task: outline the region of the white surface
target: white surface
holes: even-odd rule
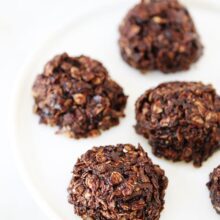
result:
[[[191,164],[179,163],[174,164],[157,158],[152,155],[146,140],[135,134],[133,127],[134,123],[134,103],[137,97],[147,89],[163,81],[176,80],[201,80],[206,83],[212,83],[220,93],[219,87],[220,81],[219,75],[220,69],[220,48],[219,44],[220,32],[216,30],[220,23],[220,8],[207,4],[203,4],[199,1],[186,1],[189,6],[205,46],[205,53],[201,60],[187,73],[181,73],[167,76],[157,72],[141,75],[121,61],[116,42],[118,38],[117,27],[125,13],[136,1],[132,0],[124,0],[117,3],[113,1],[105,3],[103,10],[95,10],[76,22],[72,22],[51,37],[34,56],[23,71],[23,76],[18,85],[14,104],[13,121],[15,132],[14,146],[16,151],[23,177],[29,189],[37,201],[52,219],[63,219],[67,220],[74,219],[71,206],[66,201],[67,194],[66,189],[70,179],[72,167],[77,157],[93,146],[128,142],[134,144],[141,143],[152,158],[155,163],[159,164],[164,168],[169,179],[169,186],[166,195],[165,209],[162,215],[161,220],[175,220],[196,219],[205,220],[210,219],[215,220],[219,219],[211,206],[207,190],[205,186],[209,173],[219,162],[220,151],[217,153],[199,169],[194,168]],[[86,54],[102,61],[109,70],[112,77],[122,85],[129,97],[126,113],[127,117],[121,121],[120,125],[105,132],[100,137],[77,141],[54,135],[54,129],[37,124],[38,118],[32,114],[33,101],[31,95],[31,87],[36,74],[41,72],[46,61],[54,55],[67,50],[71,55]]]

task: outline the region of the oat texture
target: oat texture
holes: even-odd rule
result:
[[[212,173],[210,175],[210,181],[207,185],[210,191],[210,196],[213,206],[219,215],[220,213],[220,166],[218,166],[218,167],[214,169]]]
[[[164,205],[164,198],[165,192],[168,182],[163,170],[157,165],[154,165],[146,153],[140,145],[136,148],[129,144],[119,144],[116,146],[94,147],[79,158],[74,167],[72,179],[68,189],[69,195],[69,201],[74,207],[75,213],[84,219],[97,220],[158,220]]]
[[[35,101],[34,110],[40,117],[40,122],[46,124],[59,127],[59,133],[64,133],[73,138],[79,138],[99,135],[101,130],[105,130],[111,127],[119,124],[119,119],[124,116],[124,109],[126,104],[127,98],[124,94],[123,89],[114,81],[110,77],[106,69],[101,63],[86,56],[72,57],[65,53],[55,57],[45,65],[43,73],[37,76],[33,86],[33,96]]]
[[[171,160],[176,161],[182,160],[188,162],[192,160],[195,166],[199,166],[220,147],[220,98],[216,93],[214,89],[211,85],[205,85],[199,82],[171,82],[161,84],[155,88],[147,90],[136,102],[136,117],[137,123],[135,127],[137,132],[147,138],[153,149],[154,154],[160,157],[164,157]]]
[[[165,73],[170,73],[189,69],[192,63],[196,62],[202,54],[203,47],[191,16],[187,9],[180,4],[177,0],[143,0],[131,10],[130,10],[120,26],[120,36],[119,43],[123,59],[132,66],[144,72],[150,70],[159,70]]]

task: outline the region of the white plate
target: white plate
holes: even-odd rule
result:
[[[50,38],[33,57],[23,70],[14,95],[11,117],[12,139],[19,169],[27,186],[37,202],[52,219],[63,220],[80,219],[73,214],[72,207],[68,204],[66,189],[71,178],[72,167],[79,156],[93,146],[121,143],[131,143],[135,145],[141,143],[155,163],[160,165],[165,170],[169,180],[169,185],[166,195],[165,209],[162,213],[161,220],[183,220],[187,219],[212,220],[219,220],[219,216],[215,212],[211,205],[208,191],[205,185],[208,180],[208,175],[219,162],[220,152],[218,152],[205,163],[202,168],[194,168],[192,164],[178,163],[173,163],[153,156],[150,147],[145,139],[135,133],[133,127],[135,123],[134,116],[134,104],[136,99],[147,89],[165,81],[176,80],[201,80],[206,83],[212,83],[219,92],[220,78],[220,5],[205,1],[184,1],[191,11],[205,47],[205,53],[201,60],[186,73],[182,73],[167,75],[157,72],[153,72],[143,75],[131,68],[123,62],[120,56],[117,43],[118,37],[118,26],[128,9],[138,2],[134,0],[106,2],[106,7],[101,8],[64,27]],[[108,69],[112,77],[124,87],[125,91],[129,96],[126,112],[127,117],[121,120],[120,125],[105,132],[99,137],[80,140],[74,140],[54,134],[54,129],[38,124],[38,117],[32,113],[33,100],[31,94],[32,84],[37,74],[41,72],[45,63],[55,55],[66,51],[71,55],[78,55],[82,54],[89,55],[103,62]]]

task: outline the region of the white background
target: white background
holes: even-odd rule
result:
[[[55,30],[67,22],[82,14],[95,8],[103,3],[105,1],[97,0],[0,0],[0,103],[0,138],[1,142],[0,147],[0,219],[3,220],[20,219],[24,220],[28,219],[35,220],[46,220],[48,219],[35,203],[23,184],[16,169],[16,165],[14,161],[13,154],[10,145],[10,135],[8,131],[8,116],[11,91],[21,68],[26,61],[48,36]]]

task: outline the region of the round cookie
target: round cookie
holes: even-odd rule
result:
[[[193,161],[195,166],[201,166],[203,161],[207,160],[220,146],[220,98],[211,85],[207,85],[197,82],[172,82],[161,84],[155,88],[147,90],[136,102],[136,131],[148,139],[155,155],[159,157],[163,157],[175,161],[184,161],[188,162]]]
[[[127,98],[124,93],[122,88],[114,81],[110,77],[106,69],[101,63],[86,56],[72,57],[65,53],[55,57],[47,63],[42,74],[38,75],[33,86],[33,96],[35,101],[34,112],[40,116],[40,122],[46,124],[59,127],[59,133],[64,133],[71,137],[80,138],[98,135],[101,130],[105,130],[111,127],[119,124],[119,118],[124,116],[124,109],[126,104]]]
[[[158,220],[164,205],[164,198],[165,192],[168,182],[163,170],[157,165],[154,165],[146,153],[140,145],[136,148],[129,144],[119,144],[115,146],[95,147],[88,151],[80,157],[74,167],[72,179],[68,188],[69,196],[69,201],[74,207],[75,213],[84,219],[99,220],[112,220],[121,219],[132,220],[136,219],[143,220]]]
[[[192,19],[187,9],[180,4],[177,0],[142,0],[141,2],[128,12],[120,27],[120,34],[119,45],[123,59],[130,65],[144,72],[150,70],[159,70],[165,73],[170,73],[189,69],[192,63],[196,62],[202,54],[203,48],[199,37]]]

